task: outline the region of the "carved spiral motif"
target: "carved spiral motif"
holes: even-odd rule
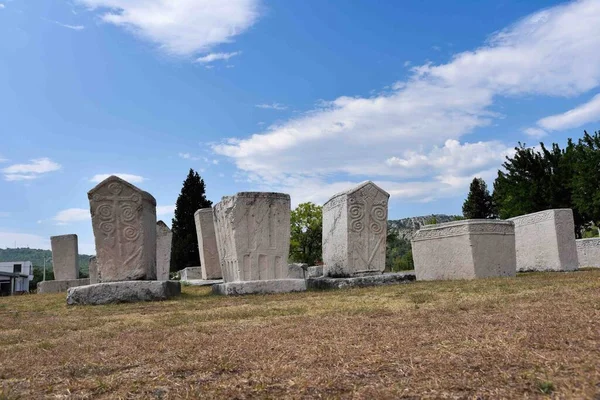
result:
[[[386,221],[386,214],[387,214],[385,206],[382,204],[378,204],[380,205],[374,205],[371,212],[373,218],[377,221]]]
[[[112,212],[113,212],[112,208],[110,204],[101,204],[96,210],[100,217],[100,218],[105,219],[110,219],[112,216]]]
[[[126,226],[123,231],[123,235],[126,240],[132,241],[136,240],[139,236],[139,231],[133,227],[131,226]]]
[[[116,195],[120,194],[121,193],[123,188],[121,184],[119,183],[114,182],[109,184],[108,189],[110,192]]]
[[[94,194],[92,197],[93,200],[95,201],[99,201],[101,197],[99,194]]]
[[[130,205],[125,204],[121,208],[121,215],[123,220],[127,222],[133,221],[135,219],[136,215],[135,209]]]
[[[110,234],[114,232],[115,228],[115,226],[112,222],[106,221],[99,223],[99,227],[102,232],[106,234]]]
[[[370,225],[370,229],[372,233],[379,234],[383,232],[383,225],[376,222],[372,222]]]
[[[351,222],[351,230],[355,232],[361,232],[364,228],[364,224],[362,220],[358,219]]]
[[[141,199],[139,195],[137,194],[133,194],[135,195],[132,195],[131,199],[132,201],[137,203],[140,202]]]
[[[349,212],[350,218],[355,219],[362,219],[364,216],[364,210],[361,206],[360,204],[354,204],[349,207]]]

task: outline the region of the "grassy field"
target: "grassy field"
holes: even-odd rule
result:
[[[384,287],[281,295],[228,298],[212,296],[206,288],[184,287],[184,294],[177,300],[154,303],[67,307],[64,295],[32,295],[0,299],[0,399],[63,398],[143,398],[147,399],[208,398],[537,398],[546,396],[556,398],[600,399],[600,270],[571,273],[526,274],[512,279],[417,283]]]

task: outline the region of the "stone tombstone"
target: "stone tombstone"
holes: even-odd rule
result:
[[[221,279],[222,275],[217,246],[213,213],[213,208],[204,208],[196,211],[194,215],[196,230],[198,241],[200,258],[200,262],[202,270],[202,279],[207,280]]]
[[[157,280],[169,280],[170,265],[172,241],[172,232],[164,222],[161,220],[156,223],[156,266]]]
[[[465,220],[425,226],[416,233],[412,241],[412,252],[417,280],[442,280],[516,276],[515,231],[514,224],[510,221],[476,219]]]
[[[573,214],[571,209],[552,209],[521,216],[509,219],[515,223],[515,231],[517,266],[518,271],[570,271],[578,269],[577,249],[575,239]]]
[[[96,256],[93,256],[89,258],[89,274],[90,284],[94,284],[99,283],[98,273]]]
[[[576,244],[579,267],[587,267],[600,268],[600,238],[590,238],[586,239],[580,239],[576,240]]]
[[[62,281],[78,279],[79,275],[78,239],[77,234],[67,234],[69,235],[51,236],[51,241],[53,268],[55,280],[60,280]]]
[[[214,206],[214,216],[219,255],[224,282],[229,282],[288,279],[288,258],[290,242],[290,196],[282,193],[258,192],[242,192],[232,196],[226,196]]]
[[[335,195],[326,202],[323,207],[323,251],[324,275],[335,277],[347,277],[374,274],[381,274],[385,268],[388,204],[389,194],[369,180],[347,191]]]
[[[107,282],[137,280],[156,280],[156,201],[153,196],[116,176],[110,176],[88,192],[96,250],[98,274],[100,283]]]

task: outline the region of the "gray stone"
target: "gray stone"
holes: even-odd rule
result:
[[[269,294],[295,292],[301,292],[306,290],[306,281],[303,279],[275,279],[271,280],[262,280],[239,282],[230,282],[213,285],[212,288],[213,293],[223,295],[235,295],[258,294]]]
[[[571,271],[578,269],[577,249],[575,239],[573,214],[571,209],[552,209],[521,216],[509,219],[515,223],[516,258],[518,271]]]
[[[115,176],[110,176],[88,192],[96,250],[99,281],[102,282],[156,279],[156,200],[150,194]]]
[[[173,236],[172,232],[162,220],[157,222],[156,227],[156,237],[157,241],[156,246],[156,266],[157,280],[169,280],[170,264],[171,256],[172,236]]]
[[[579,267],[587,267],[600,268],[600,238],[589,238],[587,239],[580,239],[576,240],[577,253],[578,257]]]
[[[182,281],[180,282],[184,285],[195,286],[211,286],[211,285],[223,283],[223,279],[213,280],[192,279],[192,280]]]
[[[184,281],[195,280],[203,280],[202,269],[201,267],[189,267],[179,271],[180,279],[180,280]]]
[[[288,264],[288,274],[287,278],[290,279],[305,279],[306,271],[308,268],[308,264],[302,263],[291,263],[293,264]]]
[[[328,277],[310,278],[307,281],[307,288],[316,290],[337,289],[356,287],[361,287],[378,286],[405,283],[409,283],[415,281],[415,274],[413,270],[409,272],[395,273],[388,273],[377,275],[372,275],[348,278],[332,278]]]
[[[122,281],[118,282],[111,282],[70,288],[67,293],[67,305],[98,305],[102,304],[165,300],[181,294],[181,287],[180,282],[174,281]]]
[[[319,266],[314,266],[308,267],[307,272],[307,278],[314,278],[323,276],[323,266],[321,265]]]
[[[79,275],[78,239],[77,234],[67,234],[69,235],[51,236],[51,241],[53,268],[55,279],[63,281],[78,279]]]
[[[98,277],[97,262],[96,258],[97,257],[93,256],[89,258],[89,274],[90,284],[94,284],[99,283]]]
[[[204,208],[196,211],[194,217],[199,248],[201,268],[202,268],[202,279],[206,280],[221,279],[222,275],[217,245],[214,220],[213,212],[213,208]]]
[[[62,280],[58,280],[44,281],[38,282],[37,287],[37,293],[40,294],[55,293],[62,292],[66,292],[69,288],[87,285],[91,284],[89,278],[81,278],[83,279]]]
[[[387,228],[387,215],[389,194],[369,180],[345,192],[337,194],[327,201],[323,207],[323,249],[324,275],[335,277],[348,277],[372,274],[381,274],[385,268],[385,259]]]
[[[514,224],[510,221],[486,220],[465,220],[433,225],[428,225],[420,229],[415,235],[412,241],[412,250],[417,280],[467,279],[510,276],[516,276],[515,235]]]

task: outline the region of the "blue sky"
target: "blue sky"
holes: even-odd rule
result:
[[[293,205],[306,201],[322,203],[333,194],[369,178],[391,193],[390,219],[434,213],[459,214],[471,178],[482,175],[490,186],[503,159],[519,141],[534,145],[540,141],[564,143],[568,137],[579,137],[584,129],[597,131],[600,118],[600,1],[553,2],[545,1],[414,1],[178,0],[0,0],[0,242],[0,247],[27,246],[48,249],[50,235],[78,233],[81,253],[95,253],[86,193],[106,174],[120,174],[157,198],[159,218],[170,224],[173,206],[189,167],[198,170],[206,182],[208,197],[215,203],[223,196],[246,190],[282,191],[291,194]]]

